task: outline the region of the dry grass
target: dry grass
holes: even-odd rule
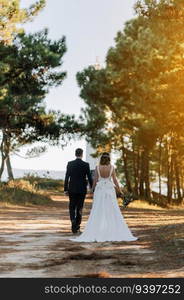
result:
[[[128,207],[131,208],[143,209],[154,210],[164,210],[167,208],[164,208],[156,204],[151,204],[146,201],[142,200],[135,200],[129,204]],[[184,209],[184,205],[177,206],[175,205],[168,205],[167,209],[169,209],[174,210],[174,209],[178,210],[182,210]],[[120,205],[121,207],[121,202],[119,199],[118,202]]]
[[[139,208],[144,209],[148,209],[153,210],[151,209],[158,210],[163,210],[163,208],[157,205],[150,204],[147,202],[143,200],[136,200],[131,203],[129,205],[130,208],[136,208],[141,209]]]

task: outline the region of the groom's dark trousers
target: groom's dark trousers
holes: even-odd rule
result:
[[[64,191],[69,193],[69,208],[70,218],[72,225],[72,232],[76,232],[80,229],[80,225],[82,220],[82,211],[85,198],[87,192],[87,188],[88,180],[91,188],[92,186],[92,178],[91,176],[89,164],[85,162],[82,159],[78,158],[77,159],[72,161],[68,162],[64,185]]]

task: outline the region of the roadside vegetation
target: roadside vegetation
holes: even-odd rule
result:
[[[0,185],[0,202],[7,203],[25,205],[33,204],[36,205],[45,205],[52,204],[52,200],[50,194],[54,192],[63,192],[63,180],[57,180],[49,178],[43,178],[36,176],[33,174],[29,174],[24,177],[19,179],[12,180],[8,182],[2,182]]]

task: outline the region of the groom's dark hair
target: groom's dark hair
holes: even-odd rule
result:
[[[83,149],[79,148],[78,147],[75,151],[75,156],[77,157],[81,157],[83,154]]]

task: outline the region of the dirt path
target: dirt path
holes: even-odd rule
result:
[[[59,195],[52,196],[54,202],[52,206],[42,207],[44,206],[20,206],[0,205],[0,277],[49,277],[53,278],[72,277],[140,277],[184,277],[184,209],[176,210],[139,209],[130,207],[124,211],[124,216],[134,235],[138,236],[139,240],[135,242],[77,243],[68,240],[72,235],[70,231],[70,224],[68,216],[68,199]],[[83,223],[82,230],[87,218],[91,204],[91,200],[86,199],[85,206],[83,213]]]

